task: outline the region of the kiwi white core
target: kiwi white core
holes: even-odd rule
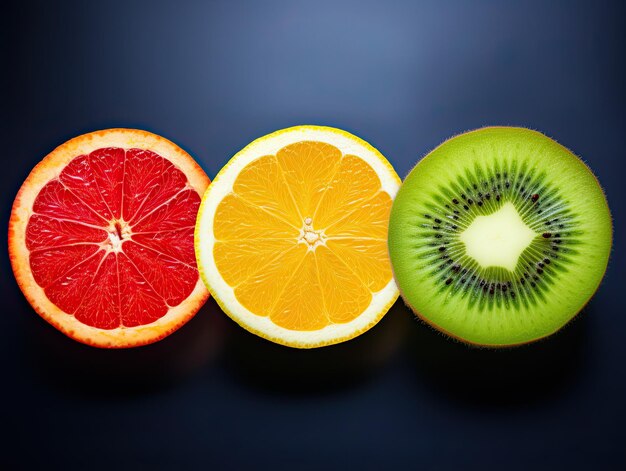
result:
[[[534,231],[529,228],[521,218],[515,207],[511,202],[507,202],[498,210],[487,216],[477,216],[472,222],[460,235],[460,239],[464,243],[467,255],[471,257],[484,268],[493,267],[502,267],[512,272],[515,270],[519,257],[537,235]]]

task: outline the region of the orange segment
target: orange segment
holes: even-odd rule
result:
[[[216,211],[214,227],[217,240],[258,239],[277,238],[294,239],[298,234],[298,230],[283,221],[260,207],[251,204],[241,197],[231,193],[221,201]]]
[[[297,204],[302,218],[312,217],[323,194],[333,177],[342,156],[341,152],[335,147],[327,143],[304,141],[285,146],[277,152],[276,156],[283,173],[285,182]]]
[[[270,315],[271,320],[276,324],[284,328],[299,331],[319,330],[329,324],[329,320],[324,310],[323,299],[324,294],[317,271],[316,256],[313,252],[307,251],[298,267],[284,287]]]
[[[242,239],[238,240],[216,241],[214,248],[214,255],[216,264],[225,281],[231,286],[237,286],[262,270],[266,270],[267,265],[279,258],[285,253],[295,248],[297,242],[293,239],[264,239],[250,240]]]
[[[302,224],[302,219],[287,185],[285,185],[276,157],[268,154],[250,163],[242,170],[232,188],[236,194],[252,205],[262,208],[269,213],[284,221],[297,227]]]
[[[261,270],[248,277],[240,284],[236,286],[234,293],[240,303],[254,314],[261,316],[268,316],[271,312],[286,284],[290,281],[298,267],[303,260],[306,249],[303,245],[296,245],[290,250],[281,254],[275,254],[277,256]]]
[[[386,240],[380,239],[329,239],[326,246],[341,260],[354,271],[354,272],[365,285],[370,292],[377,292],[384,288],[392,276],[392,272],[390,267]]]
[[[392,200],[388,193],[383,192],[379,192],[367,200],[360,202],[360,206],[350,213],[343,216],[330,224],[325,230],[326,234],[330,237],[336,236],[357,238],[362,237],[381,239],[387,238],[389,216],[391,208]]]
[[[353,155],[346,155],[342,159],[337,172],[324,193],[314,218],[316,224],[321,228],[325,228],[357,209],[361,207],[362,203],[381,189],[380,180],[373,168],[362,159]],[[368,228],[363,228],[365,233]]]
[[[372,300],[372,295],[352,267],[348,265],[327,248],[322,246],[316,250],[317,265],[319,270],[319,278],[322,282],[322,287],[325,307],[329,322],[338,323],[343,323],[351,321],[357,317],[365,310]]]

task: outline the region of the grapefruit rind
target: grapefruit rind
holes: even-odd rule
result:
[[[56,328],[75,340],[92,346],[106,348],[124,348],[150,344],[171,334],[192,318],[208,298],[209,294],[200,277],[191,293],[181,304],[169,309],[167,313],[156,321],[146,325],[108,329],[101,329],[83,324],[70,314],[63,311],[50,301],[41,286],[37,284],[30,269],[29,252],[26,246],[26,227],[32,212],[33,204],[41,189],[51,180],[58,177],[65,166],[74,158],[104,147],[111,147],[148,149],[169,160],[186,175],[189,186],[202,195],[210,182],[205,173],[192,157],[174,143],[162,137],[146,131],[127,129],[108,129],[79,136],[68,141],[55,149],[36,165],[21,187],[14,201],[9,223],[8,239],[10,260],[16,280],[25,297],[38,314]]]
[[[283,129],[257,139],[235,154],[216,176],[202,198],[196,225],[194,242],[200,276],[223,311],[243,328],[263,338],[282,345],[303,349],[320,347],[344,342],[360,335],[378,323],[399,297],[399,292],[393,276],[383,289],[375,293],[368,308],[352,321],[342,324],[332,324],[315,331],[299,331],[287,329],[277,325],[268,318],[254,314],[238,301],[231,286],[226,283],[220,274],[213,257],[215,238],[213,226],[216,209],[224,197],[232,191],[233,185],[239,174],[248,164],[264,155],[274,154],[287,145],[302,141],[319,141],[331,144],[340,150],[343,155],[357,155],[372,167],[380,179],[382,191],[388,193],[393,200],[402,182],[392,166],[381,153],[367,142],[343,130],[325,126],[303,125]]]

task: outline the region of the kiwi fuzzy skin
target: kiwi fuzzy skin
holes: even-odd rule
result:
[[[608,210],[610,224],[609,245],[608,249],[609,257],[597,287],[582,305],[578,311],[567,321],[546,334],[523,342],[499,344],[482,343],[474,342],[456,335],[441,327],[423,315],[409,302],[407,297],[398,282],[399,293],[405,304],[414,314],[418,319],[447,338],[475,349],[507,350],[548,339],[574,321],[586,307],[599,289],[606,274],[613,249],[614,229],[613,220],[605,190],[600,183],[597,177],[590,168],[579,156],[548,135],[532,129],[514,126],[485,126],[456,134],[445,140],[432,149],[414,165],[404,178],[403,181],[423,162],[434,154],[437,149],[452,140],[460,136],[493,129],[522,130],[541,135],[550,139],[565,151],[575,157],[576,163],[592,176],[601,192]],[[392,263],[392,270],[394,278],[398,280],[394,268]]]

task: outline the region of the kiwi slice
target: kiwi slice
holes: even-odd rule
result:
[[[420,317],[439,330],[468,343],[492,346],[514,345],[529,342],[554,333],[576,315],[594,294],[606,270],[612,241],[612,224],[607,202],[597,180],[586,165],[566,148],[540,133],[522,128],[490,127],[459,135],[445,142],[420,161],[404,181],[392,206],[389,228],[389,252],[395,276],[404,300]]]

